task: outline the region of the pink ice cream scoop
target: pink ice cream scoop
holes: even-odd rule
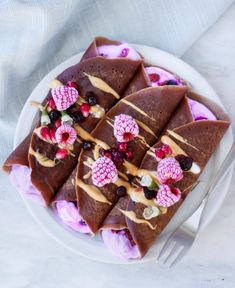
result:
[[[115,231],[115,230],[108,229],[102,231],[102,236],[104,243],[107,247],[109,249],[116,255],[124,260],[135,259],[140,257],[140,253],[138,248],[137,246],[131,238],[130,240],[130,233],[128,236],[129,230],[125,229]]]
[[[78,209],[73,202],[70,202],[64,200],[56,202],[56,207],[59,218],[61,219],[63,223],[71,228],[76,231],[82,233],[86,234],[91,233],[90,229],[86,223],[85,223],[80,215],[79,211],[79,207]]]
[[[103,57],[112,59],[117,58],[127,58],[135,61],[141,59],[140,55],[128,44],[126,43],[122,43],[124,44],[116,45],[105,45],[97,47],[97,48],[99,55]]]
[[[29,198],[42,205],[46,205],[39,191],[32,185],[31,180],[31,170],[29,167],[21,165],[13,165],[10,174],[10,180],[13,186],[20,192],[25,196]]]
[[[144,68],[147,76],[150,82],[152,87],[167,85],[175,85],[182,86],[186,84],[182,81],[182,80],[178,78],[173,74],[161,68],[157,67],[146,67]]]
[[[190,109],[195,121],[204,120],[217,120],[215,116],[206,106],[202,104],[197,101],[193,100],[189,98],[187,98],[187,99]]]

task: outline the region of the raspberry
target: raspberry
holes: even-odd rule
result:
[[[101,157],[97,159],[93,165],[92,170],[92,180],[94,185],[100,187],[102,187],[107,184],[116,182],[118,178],[118,173],[115,165],[112,160],[106,157]]]
[[[172,151],[169,145],[165,144],[161,147],[162,151],[166,154],[164,155],[171,155],[172,153]]]
[[[136,122],[131,116],[123,114],[119,114],[121,115],[115,116],[114,127],[114,135],[116,138],[118,142],[127,142],[131,140],[132,140],[139,135],[139,128]]]
[[[170,184],[178,181],[182,179],[183,177],[183,172],[178,161],[173,157],[168,157],[163,159],[158,163],[157,168],[157,177],[161,184]]]
[[[55,104],[55,100],[54,102],[53,98],[50,98],[49,102],[48,100],[48,105],[51,109],[56,110],[57,109]]]
[[[63,146],[71,145],[76,141],[77,135],[76,130],[71,127],[71,126],[64,124],[65,125],[61,125],[56,131],[55,135],[57,143],[62,145]]]
[[[126,152],[127,148],[127,143],[118,143],[118,150],[121,152]]]
[[[62,111],[66,110],[68,108],[76,102],[79,95],[78,96],[78,92],[75,88],[67,86],[60,86],[51,89],[52,96],[56,106],[57,110]]]
[[[181,198],[181,193],[180,189],[177,188],[172,186],[165,185],[161,185],[156,197],[156,201],[157,205],[164,207],[169,207],[173,205],[178,202]]]

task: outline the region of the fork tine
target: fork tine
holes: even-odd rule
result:
[[[188,251],[190,247],[186,248],[187,247],[183,247],[183,248],[175,259],[170,265],[169,268],[173,267],[175,265],[182,260],[182,259]]]
[[[171,236],[164,245],[157,259],[159,261],[163,263],[165,262],[164,259],[165,258],[169,256],[169,254],[172,250],[176,244],[176,240],[175,242]]]
[[[169,267],[171,267],[173,262],[177,259],[178,255],[180,255],[181,251],[184,250],[184,246],[177,243],[176,244],[172,249],[168,256],[165,260],[164,264]]]

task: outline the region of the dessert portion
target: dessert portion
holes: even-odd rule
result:
[[[139,55],[134,58],[138,60],[133,60],[127,55],[124,57],[104,57],[99,54],[98,47],[106,46],[106,50],[110,45],[112,51],[113,47],[122,45],[120,42],[98,37],[92,43],[79,63],[67,69],[56,78],[51,84],[51,88],[46,98],[42,104],[34,102],[32,104],[38,107],[40,111],[40,119],[32,133],[30,143],[26,148],[28,161],[22,171],[20,161],[12,159],[12,155],[7,159],[3,166],[6,171],[12,173],[12,180],[16,187],[24,187],[31,192],[25,192],[26,196],[38,194],[44,201],[46,206],[48,206],[52,198],[69,176],[77,164],[77,159],[82,147],[86,146],[84,139],[86,133],[90,133],[108,110],[121,98],[128,83],[130,82],[142,61]],[[21,175],[25,175],[20,184],[14,180]],[[134,50],[132,47],[130,55],[133,59]]]
[[[155,240],[173,216],[194,185],[220,140],[229,126],[229,118],[216,104],[196,94],[189,92],[183,100],[172,117],[162,135],[160,140],[147,152],[139,169],[139,176],[134,179],[130,188],[126,196],[121,198],[105,220],[102,229],[102,234],[105,245],[114,253],[118,256],[124,259],[140,258],[144,256]],[[198,117],[200,114],[203,118]]]
[[[124,186],[135,176],[135,172],[147,150],[156,140],[160,132],[165,125],[183,97],[188,89],[188,87],[166,86],[164,87],[158,87],[148,88],[126,97],[110,110],[91,134],[92,148],[89,150],[83,150],[80,155],[76,179],[77,189],[77,197],[80,214],[85,222],[90,228],[93,234],[97,232],[105,218],[119,198],[126,190]]]

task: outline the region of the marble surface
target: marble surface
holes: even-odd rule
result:
[[[234,218],[235,196],[234,192],[235,178],[233,178],[229,192],[219,214],[201,235],[189,253],[179,265],[170,270],[155,263],[120,266],[110,265],[94,262],[74,255],[57,243],[41,230],[27,211],[20,197],[8,183],[4,186],[4,193],[0,193],[1,208],[0,215],[9,215],[7,217],[0,216],[0,287],[7,288],[15,287],[20,288],[82,287],[113,287],[181,287],[211,287],[215,288],[220,287],[230,288],[235,287],[235,250],[234,246],[235,240],[235,223]],[[235,5],[234,5],[181,57],[205,76],[222,98],[225,106],[234,121],[235,121],[235,88],[234,84],[235,66],[235,29]]]

